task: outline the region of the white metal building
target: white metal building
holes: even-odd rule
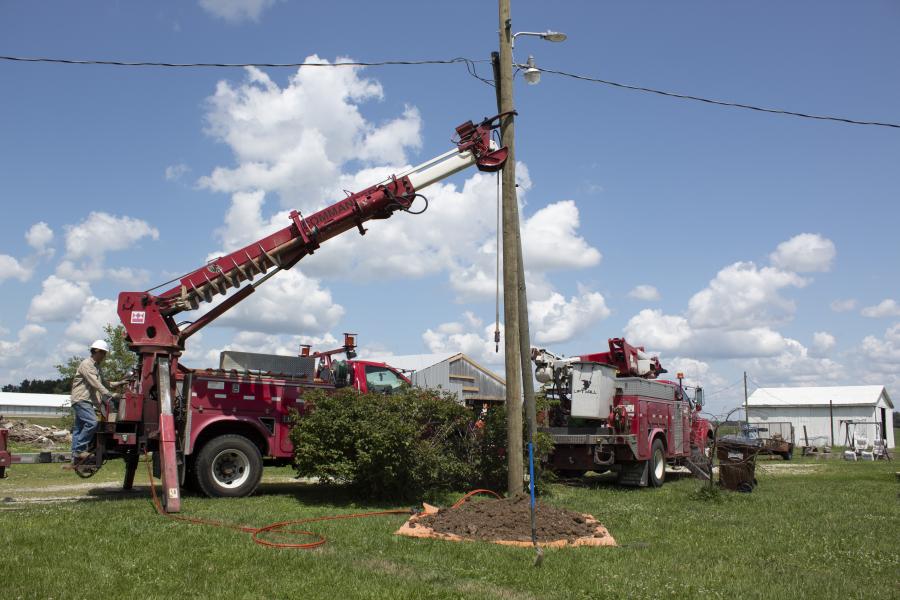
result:
[[[404,371],[416,387],[454,392],[460,403],[469,406],[477,406],[482,403],[505,401],[505,380],[490,370],[482,366],[464,354],[460,353],[445,353],[397,356],[365,356],[366,360],[384,362],[391,366]]]
[[[768,422],[788,421],[794,424],[795,445],[804,445],[804,425],[811,445],[832,443],[837,446],[844,446],[848,427],[857,435],[865,436],[869,441],[881,437],[889,448],[895,448],[893,416],[894,406],[884,385],[864,386],[773,388],[758,388],[748,399],[748,419],[750,423],[764,424]],[[849,421],[873,423],[868,425],[856,424],[847,425]]]
[[[42,416],[53,417],[68,413],[70,408],[70,396],[66,394],[44,394],[32,393],[0,392],[0,415],[5,417],[22,416]]]

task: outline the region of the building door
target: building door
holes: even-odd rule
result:
[[[881,439],[885,441],[885,446],[887,441],[887,435],[886,412],[886,408],[883,407],[880,409],[881,413],[881,431],[880,435]]]

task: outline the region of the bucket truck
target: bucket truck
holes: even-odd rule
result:
[[[270,456],[286,451],[284,435],[274,443],[279,451],[238,434],[215,435],[216,440],[231,436],[231,444],[221,444],[191,460],[197,445],[197,425],[218,408],[259,431],[276,432],[275,421],[284,418],[284,406],[301,398],[303,391],[311,387],[334,387],[334,380],[327,382],[311,373],[298,372],[254,380],[231,371],[192,371],[179,362],[187,340],[234,306],[253,294],[257,287],[280,271],[289,269],[331,239],[353,229],[364,235],[366,221],[389,218],[398,211],[408,211],[424,188],[472,166],[489,173],[502,169],[509,151],[493,143],[491,135],[505,115],[500,114],[476,124],[469,120],[456,128],[456,147],[426,162],[392,176],[308,216],[292,210],[287,226],[242,248],[215,259],[179,278],[171,288],[160,293],[124,291],[118,295],[117,312],[126,332],[129,346],[137,355],[135,375],[121,399],[112,406],[98,428],[95,451],[89,463],[76,466],[83,476],[91,474],[110,458],[124,458],[126,466],[124,488],[131,488],[141,454],[153,451],[155,466],[162,481],[165,511],[179,512],[181,500],[180,487],[191,466],[210,463],[206,492],[215,495],[240,495],[246,491],[246,467],[258,453]],[[389,387],[399,374],[383,365],[350,362],[348,375],[364,386]],[[178,324],[176,316],[211,303],[219,295],[226,298],[191,323]],[[10,463],[4,447],[0,447],[0,470]]]
[[[545,385],[545,392],[555,405],[545,416],[547,421],[542,429],[553,438],[554,449],[550,457],[550,466],[564,475],[580,475],[587,471],[616,471],[621,484],[658,487],[664,483],[666,463],[686,466],[699,477],[706,477],[707,447],[712,439],[709,424],[699,413],[703,405],[703,389],[696,387],[691,398],[680,373],[677,382],[656,379],[665,372],[657,357],[648,356],[643,347],[632,346],[623,338],[608,339],[609,351],[570,357],[561,357],[545,349],[531,348],[536,380]]]

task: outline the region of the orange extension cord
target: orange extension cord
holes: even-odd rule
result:
[[[155,482],[153,476],[150,461],[147,461],[147,465],[152,501],[158,514],[173,520],[200,525],[205,525],[224,528],[251,534],[251,539],[256,543],[267,547],[290,549],[314,549],[326,543],[326,538],[319,534],[304,530],[284,529],[289,526],[315,522],[350,519],[401,514],[410,514],[411,510],[403,509],[325,516],[283,521],[275,523],[258,528],[208,519],[188,517],[166,513],[163,508],[157,495]],[[314,541],[305,543],[275,542],[261,538],[260,534],[304,536],[319,538]],[[489,494],[499,499],[501,496],[491,490],[479,489],[467,493],[450,508],[457,508],[466,502],[471,497],[478,494]]]

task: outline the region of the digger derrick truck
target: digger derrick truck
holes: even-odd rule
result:
[[[657,357],[648,356],[642,347],[631,346],[624,338],[608,339],[609,351],[564,358],[543,349],[531,348],[536,380],[545,385],[545,391],[554,405],[545,416],[543,431],[553,438],[554,448],[549,458],[551,468],[565,475],[580,475],[588,471],[616,471],[620,484],[658,487],[664,483],[666,464],[686,466],[700,478],[708,477],[705,468],[711,435],[709,423],[698,415],[703,404],[703,389],[695,387],[692,398],[679,377],[678,383],[656,379],[665,372]]]
[[[215,377],[205,371],[195,372],[179,364],[186,340],[250,295],[278,271],[289,269],[328,240],[353,229],[365,235],[365,221],[390,218],[397,211],[409,211],[421,189],[472,166],[489,173],[501,170],[509,151],[494,144],[490,136],[505,115],[500,114],[476,124],[469,120],[456,128],[456,148],[345,198],[307,217],[292,210],[288,226],[244,247],[216,259],[181,277],[172,288],[157,294],[148,291],[119,293],[117,308],[130,347],[138,356],[134,377],[119,401],[98,429],[92,467],[98,469],[107,458],[123,457],[126,463],[124,488],[132,487],[140,456],[151,451],[163,486],[162,500],[167,513],[180,511],[180,486],[184,481],[191,441],[189,431],[200,415],[190,402],[201,381],[204,394],[215,396],[218,386],[227,386],[242,397],[265,393],[279,386]],[[193,322],[178,323],[175,318],[182,312],[195,310],[232,290],[237,290]],[[298,376],[297,381],[281,387],[285,396],[299,393],[299,383],[314,384]],[[233,406],[235,416],[240,410]]]

